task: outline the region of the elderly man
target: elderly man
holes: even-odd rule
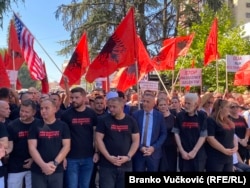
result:
[[[179,161],[179,165],[180,171],[186,172],[195,171],[201,171],[201,172],[205,170],[206,158],[206,154],[204,146],[207,134],[207,129],[206,122],[207,114],[203,111],[198,111],[198,104],[199,98],[196,93],[187,93],[184,98],[184,111],[179,112],[176,117],[176,123],[171,131],[175,134],[175,138],[180,154]]]

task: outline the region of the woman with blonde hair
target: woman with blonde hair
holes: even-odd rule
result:
[[[233,172],[233,155],[238,149],[238,145],[237,140],[234,136],[235,132],[235,127],[234,123],[230,120],[229,115],[229,111],[230,103],[226,100],[221,99],[217,99],[214,103],[211,115],[207,119],[207,130],[208,132],[206,148],[207,154],[207,158],[206,171],[211,172]]]
[[[205,93],[205,94],[201,96],[200,104],[199,106],[199,110],[201,110],[207,113],[208,117],[211,113],[214,101],[213,93]]]

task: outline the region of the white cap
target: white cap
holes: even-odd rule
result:
[[[106,95],[106,99],[108,100],[112,98],[119,97],[117,92],[115,91],[109,91]]]

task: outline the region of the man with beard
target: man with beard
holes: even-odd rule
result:
[[[121,188],[125,187],[125,172],[132,171],[132,163],[131,159],[137,150],[139,146],[140,136],[138,127],[136,121],[129,115],[125,114],[124,109],[124,99],[119,97],[115,97],[108,100],[108,106],[110,113],[105,116],[100,117],[97,127],[96,132],[96,141],[101,154],[99,166],[100,166],[99,175],[99,184],[101,188],[113,188],[117,187]]]
[[[35,119],[34,116],[36,112],[36,105],[31,99],[22,101],[20,108],[20,117],[11,122],[7,127],[9,135],[9,143],[7,152],[11,154],[9,155],[8,170],[8,188],[22,188],[23,180],[24,178],[25,182],[26,188],[31,188],[31,173],[30,168],[33,161],[29,153],[28,148],[28,144],[27,139],[28,135],[28,131],[32,124],[37,124],[39,120]]]
[[[86,96],[86,91],[80,87],[76,87],[71,90],[71,101],[72,107],[68,109],[62,114],[61,119],[62,121],[66,122],[69,126],[71,134],[71,149],[67,157],[66,180],[68,188],[75,188],[79,187],[84,188],[89,188],[91,176],[93,170],[94,162],[97,162],[99,158],[98,153],[94,146],[94,133],[95,127],[97,123],[97,116],[93,109],[85,106]]]

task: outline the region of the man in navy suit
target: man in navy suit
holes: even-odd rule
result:
[[[155,95],[148,93],[144,93],[142,97],[142,105],[143,109],[135,112],[132,115],[137,121],[140,132],[140,145],[138,150],[133,158],[133,171],[139,172],[148,171],[154,172],[159,170],[159,163],[162,156],[162,146],[167,136],[167,132],[165,123],[163,115],[158,110],[154,109],[155,103]],[[146,119],[148,115],[148,120]]]

